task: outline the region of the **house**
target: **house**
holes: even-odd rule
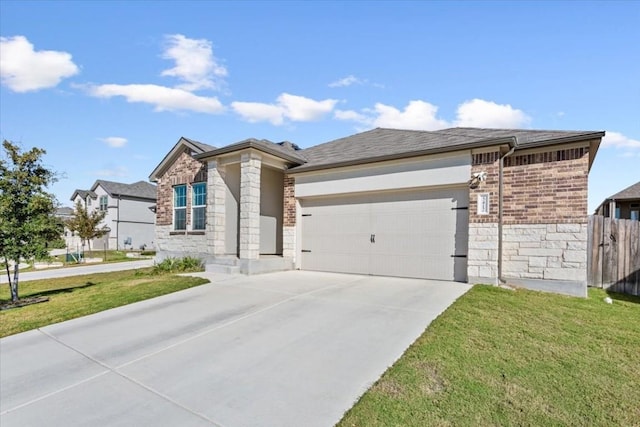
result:
[[[109,232],[101,238],[92,241],[92,248],[99,249],[130,249],[155,248],[155,220],[156,186],[145,181],[141,181],[130,184],[101,180],[97,180],[89,190],[75,190],[70,200],[74,203],[79,202],[90,211],[96,209],[107,212],[101,224],[109,228]]]
[[[598,207],[595,212],[596,215],[601,215],[605,217],[612,217],[611,213],[613,212],[616,219],[625,219],[640,220],[640,182],[638,182],[605,199]]]
[[[72,218],[74,214],[74,209],[69,207],[60,207],[56,209],[55,216],[61,220],[65,224],[63,230],[63,235],[61,236],[65,243],[66,247],[72,250],[75,250],[80,247],[81,243],[80,239],[75,232],[71,231],[66,225],[66,222]]]
[[[224,268],[249,274],[278,269],[298,269],[484,283],[506,282],[514,285],[586,296],[587,228],[587,177],[604,132],[455,128],[433,131],[414,131],[378,128],[301,150],[289,142],[276,143],[251,138],[219,149],[182,137],[149,176],[157,184],[156,243],[159,258],[189,254],[205,259],[210,270]]]

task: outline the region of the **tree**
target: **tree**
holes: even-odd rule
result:
[[[90,212],[88,210],[80,201],[77,201],[72,218],[66,221],[67,228],[71,231],[77,233],[82,242],[83,252],[84,252],[85,243],[89,245],[89,250],[91,250],[91,239],[99,238],[110,232],[109,228],[105,226],[99,228],[99,225],[106,215],[106,211],[94,210]]]
[[[24,153],[17,144],[3,140],[4,155],[0,160],[0,253],[4,261],[10,287],[12,301],[18,301],[19,264],[22,259],[41,258],[48,256],[47,242],[58,237],[62,231],[59,223],[54,215],[57,203],[54,196],[46,191],[47,187],[56,181],[56,174],[42,165],[42,157],[47,151],[35,147]],[[10,272],[9,260],[14,262],[13,281]]]

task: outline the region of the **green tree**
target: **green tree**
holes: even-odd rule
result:
[[[106,214],[106,211],[94,210],[90,211],[79,201],[77,201],[74,209],[74,213],[72,218],[66,221],[67,228],[73,232],[76,232],[82,241],[83,253],[85,245],[87,243],[91,251],[91,239],[99,238],[110,232],[109,228],[105,226],[99,227]]]
[[[42,157],[46,151],[35,147],[24,153],[18,145],[5,140],[3,144],[4,152],[0,160],[0,253],[4,261],[10,287],[12,301],[18,301],[19,266],[20,260],[48,257],[47,242],[58,237],[62,231],[59,223],[54,215],[57,203],[54,196],[46,191],[47,187],[56,181],[56,174],[42,165]],[[13,261],[13,280],[11,277],[9,261]]]

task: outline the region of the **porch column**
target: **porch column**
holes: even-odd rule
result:
[[[241,155],[240,209],[240,258],[252,260],[259,259],[260,245],[260,196],[261,157],[258,153],[249,152]]]
[[[207,213],[207,223],[206,227],[207,233],[207,251],[215,256],[225,254],[225,218],[226,186],[224,180],[225,172],[225,167],[221,165],[215,160],[208,161],[207,190],[207,202],[208,206]]]

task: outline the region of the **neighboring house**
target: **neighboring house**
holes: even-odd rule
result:
[[[65,224],[62,238],[64,239],[66,247],[72,250],[77,250],[81,244],[80,238],[77,235],[77,234],[68,229],[66,225],[66,221],[72,218],[74,214],[74,209],[69,207],[60,207],[56,209],[55,216],[63,221]]]
[[[619,219],[625,219],[640,220],[640,182],[638,182],[609,197],[602,202],[596,210],[595,214],[610,218],[613,211],[613,217]]]
[[[101,180],[97,180],[89,190],[76,190],[70,198],[74,204],[78,201],[89,210],[98,210],[106,212],[105,217],[101,224],[109,228],[109,232],[103,237],[92,241],[92,249],[127,249],[154,248],[155,232],[154,228],[155,220],[156,186],[147,182],[141,181],[130,184]]]
[[[292,143],[250,139],[217,149],[182,137],[151,174],[150,180],[158,183],[156,242],[159,258],[189,254],[205,258],[210,270],[226,265],[245,273],[294,268],[322,271],[408,277],[476,283],[506,283],[586,296],[587,228],[587,177],[604,132],[584,132],[457,128],[430,132],[379,128],[301,150]]]

